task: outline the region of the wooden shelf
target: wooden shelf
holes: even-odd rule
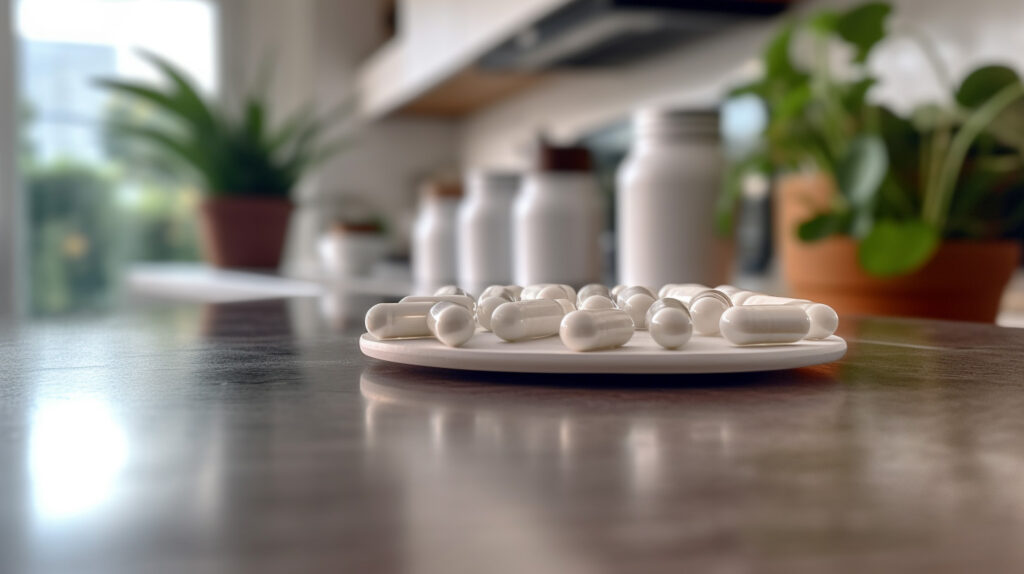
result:
[[[458,117],[475,111],[496,103],[503,99],[532,88],[544,80],[542,74],[495,73],[473,68],[457,73],[419,96],[399,109],[397,113],[407,115],[442,117]]]
[[[557,22],[565,10],[576,10],[574,0],[517,0],[513,2],[482,2],[478,0],[397,0],[399,32],[363,65],[358,75],[359,113],[362,119],[369,121],[394,115],[409,115],[454,118],[467,115],[536,86],[554,72],[534,72],[506,70],[482,69],[479,64],[499,46],[515,44],[512,38],[535,25],[543,26],[542,20],[549,16]],[[722,0],[723,4],[714,4],[720,13],[740,16],[780,10],[792,0]],[[699,13],[710,0],[688,0]],[[700,29],[701,19],[695,17],[693,28]],[[751,6],[772,6],[770,8],[751,10]]]
[[[362,118],[369,121],[397,114],[455,117],[469,113],[533,86],[541,79],[538,75],[484,72],[474,67],[475,62],[490,49],[529,23],[570,0],[521,0],[497,3],[474,0],[408,0],[399,4],[400,18],[399,33],[369,58],[358,74],[359,113]]]

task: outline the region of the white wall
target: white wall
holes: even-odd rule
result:
[[[672,103],[684,108],[716,105],[727,86],[742,74],[756,69],[753,59],[778,23],[773,21],[740,27],[623,70],[563,75],[551,80],[536,89],[471,116],[461,126],[460,155],[465,165],[522,168],[526,163],[521,151],[537,129],[544,129],[554,137],[570,139],[609,122],[625,117],[638,105]],[[911,23],[935,38],[940,52],[949,65],[954,78],[981,61],[1005,61],[1024,71],[1024,0],[895,0],[896,26],[901,31]],[[936,81],[915,46],[906,37],[889,39],[879,50],[874,61],[884,80],[874,96],[904,107],[913,102],[934,98],[939,92]],[[826,5],[849,5],[859,3],[852,0],[821,0],[804,4],[804,10]]]

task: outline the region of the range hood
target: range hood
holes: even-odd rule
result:
[[[510,37],[482,57],[477,63],[481,68],[494,70],[538,71],[547,69],[601,67],[623,64],[716,32],[729,25],[746,20],[769,17],[783,11],[791,1],[787,0],[573,0]]]

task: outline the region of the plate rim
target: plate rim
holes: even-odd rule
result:
[[[360,350],[366,356],[386,362],[424,367],[470,371],[547,374],[696,374],[754,372],[790,369],[829,363],[839,360],[846,354],[848,347],[845,340],[835,335],[819,341],[805,340],[795,344],[741,347],[746,357],[756,356],[757,360],[750,363],[722,363],[722,353],[693,352],[657,349],[643,354],[644,361],[622,361],[622,356],[630,356],[616,350],[582,353],[558,353],[532,349],[515,349],[514,355],[523,360],[509,361],[495,361],[494,349],[450,348],[430,339],[408,339],[380,340],[364,332],[359,339]],[[589,355],[586,366],[579,366],[578,355]]]

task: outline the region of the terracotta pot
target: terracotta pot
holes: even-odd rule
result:
[[[925,267],[908,275],[890,278],[880,278],[869,275],[860,267],[857,257],[857,242],[847,237],[837,237],[811,243],[801,242],[796,236],[796,226],[826,206],[834,187],[830,179],[821,174],[787,176],[781,179],[777,188],[776,223],[776,239],[780,252],[783,274],[793,296],[823,302],[832,306],[841,314],[861,314],[922,317],[958,320],[991,322],[996,319],[1002,294],[1021,257],[1021,245],[1015,241],[945,241]]]
[[[292,207],[291,202],[285,199],[240,197],[218,197],[204,200],[200,207],[205,256],[208,261],[217,267],[232,268],[277,268],[280,262]]]

